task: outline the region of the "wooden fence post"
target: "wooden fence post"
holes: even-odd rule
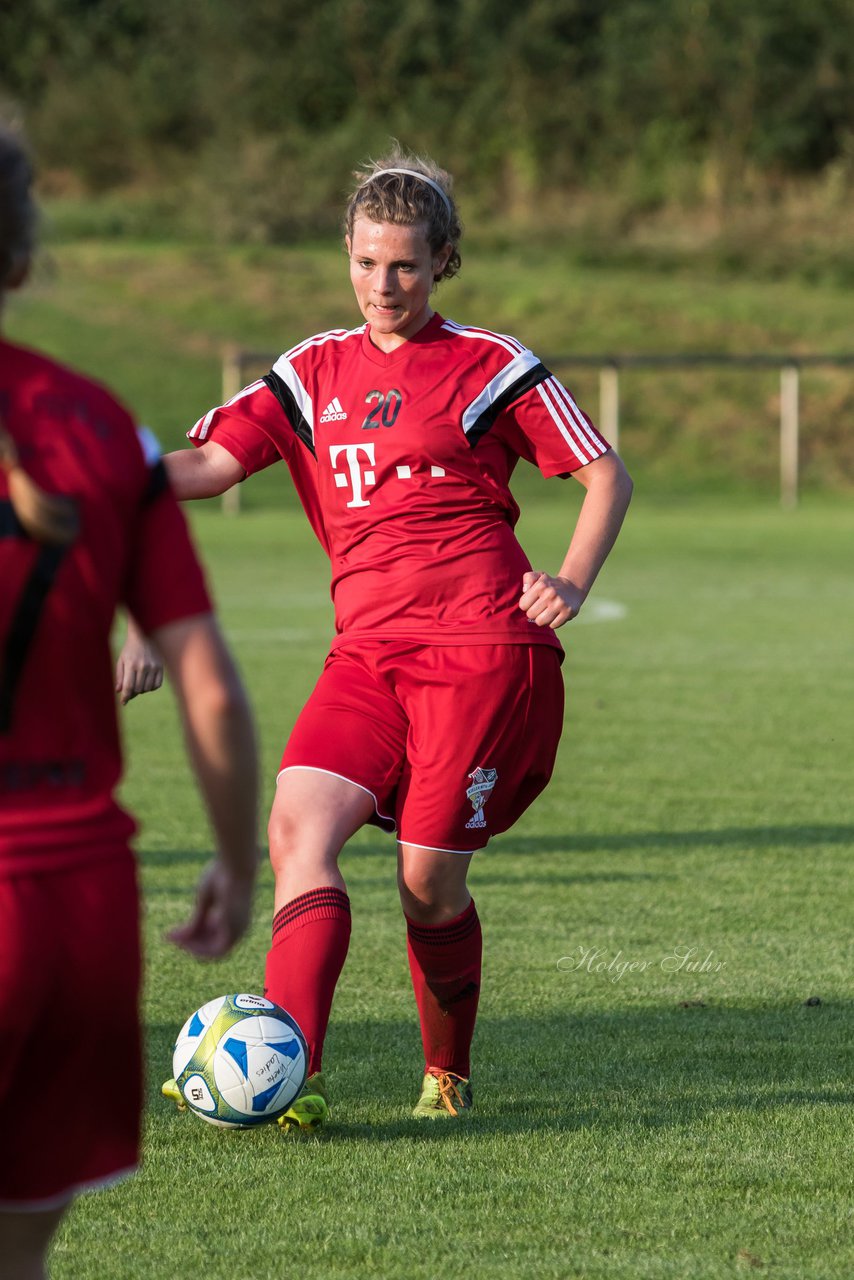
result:
[[[599,426],[603,434],[615,451],[619,453],[619,395],[618,368],[615,363],[601,368],[599,378]]]
[[[797,365],[786,365],[781,370],[780,417],[780,471],[781,503],[786,508],[791,508],[797,505],[798,497],[799,473],[799,371]]]
[[[227,402],[242,389],[242,367],[241,354],[239,348],[232,346],[226,349],[223,356],[222,381],[223,397],[223,404]],[[222,495],[222,509],[225,514],[232,515],[238,515],[241,506],[240,485],[236,484]]]

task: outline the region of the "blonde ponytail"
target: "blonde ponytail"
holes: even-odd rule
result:
[[[76,504],[71,498],[45,493],[21,466],[15,442],[0,420],[0,467],[7,476],[9,497],[13,510],[25,532],[36,541],[45,545],[62,546],[70,544],[79,532],[79,521]]]

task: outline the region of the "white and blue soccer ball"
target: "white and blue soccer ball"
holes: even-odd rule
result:
[[[173,1072],[178,1089],[190,1110],[211,1124],[231,1128],[250,1128],[274,1120],[287,1110],[303,1086],[307,1074],[308,1052],[303,1032],[287,1012],[265,997],[243,993],[214,998],[193,1013],[179,1032],[173,1052]]]

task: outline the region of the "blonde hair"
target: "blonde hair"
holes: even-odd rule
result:
[[[462,226],[452,193],[452,177],[431,159],[406,153],[396,144],[392,150],[353,174],[357,184],[350,197],[345,214],[345,233],[352,239],[355,221],[358,217],[405,226],[425,223],[427,239],[434,254],[450,243],[451,251],[447,264],[435,280],[450,278],[458,273],[461,263],[459,244],[462,234]]]
[[[37,221],[37,210],[32,195],[33,170],[23,139],[7,127],[0,127],[0,290],[31,256],[35,244]]]
[[[73,498],[46,493],[20,464],[16,443],[0,418],[0,470],[6,473],[9,498],[14,512],[25,532],[37,542],[51,546],[66,546],[76,539],[80,527],[77,505]]]

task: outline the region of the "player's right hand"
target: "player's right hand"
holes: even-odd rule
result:
[[[549,575],[543,572],[528,571],[523,574],[523,592],[517,606],[526,614],[530,621],[541,627],[546,626],[554,630],[577,616],[587,595],[565,578]]]
[[[215,959],[226,955],[247,930],[251,917],[255,876],[253,867],[252,875],[236,874],[219,859],[215,859],[204,870],[198,884],[195,911],[190,920],[172,929],[167,935],[170,941],[200,959]]]
[[[159,650],[150,640],[140,634],[134,634],[129,628],[129,633],[117,660],[116,670],[115,691],[120,697],[121,704],[125,705],[137,695],[154,691],[160,688],[163,682],[164,666]]]

